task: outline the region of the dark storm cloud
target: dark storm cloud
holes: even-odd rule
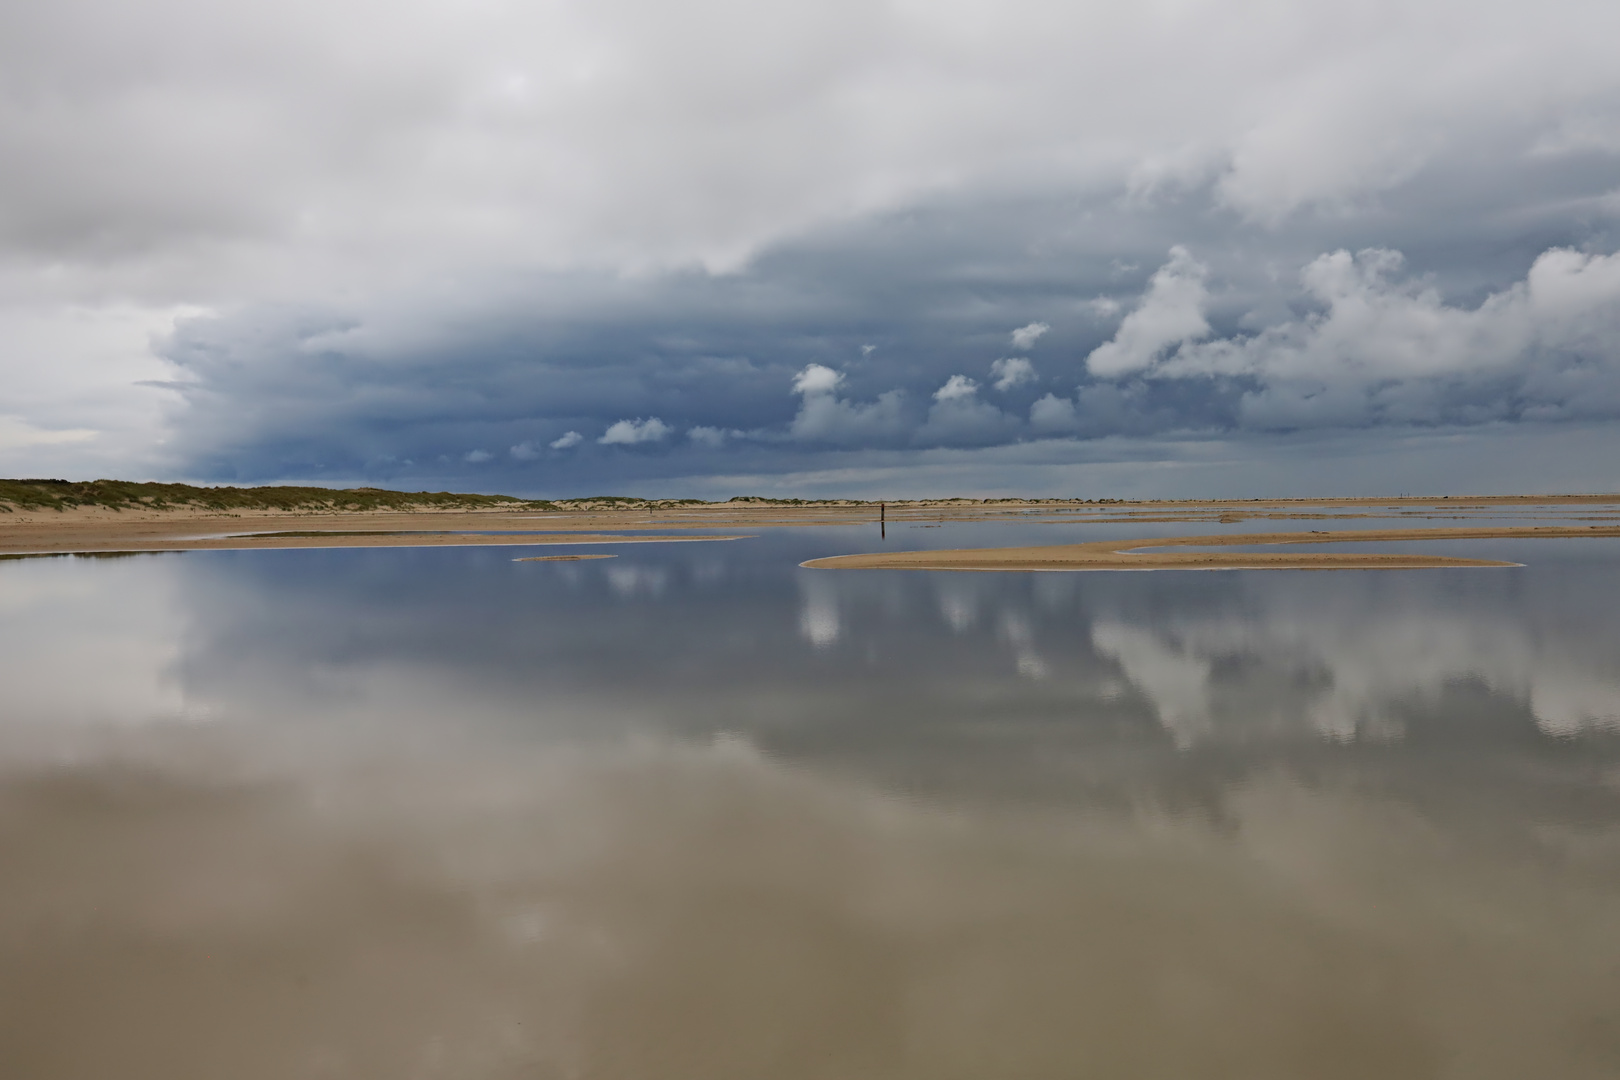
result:
[[[1099,253],[1047,235],[1053,220],[1081,222],[1096,211],[1046,204],[932,207],[778,246],[735,274],[694,271],[632,278],[551,274],[498,283],[458,304],[393,296],[362,311],[262,308],[185,323],[168,347],[188,400],[177,447],[197,473],[213,478],[439,476],[553,492],[632,478],[714,471],[791,471],[814,467],[819,455],[836,450],[987,446],[1029,437],[1028,409],[1042,394],[1084,378],[1083,357],[1114,321],[1092,302],[1102,293],[1138,289],[1144,263],[1159,246],[1158,215],[1143,217],[1145,237]],[[1114,416],[1102,433],[1153,429],[1172,402],[1179,422],[1220,423],[1223,413],[1180,387],[1137,391],[1141,416]],[[610,438],[616,425],[657,419],[657,438]],[[1051,325],[1020,349],[1012,335],[1039,317]],[[1026,360],[1010,382],[998,376],[1008,360]]]
[[[177,428],[190,470],[211,479],[436,477],[447,483],[556,494],[703,476],[800,476],[830,470],[857,485],[855,452],[881,453],[883,484],[930,451],[1046,442],[1046,462],[1106,458],[1096,439],[1145,439],[1135,453],[1153,461],[1152,440],[1253,439],[1271,431],[1449,429],[1485,423],[1606,419],[1620,413],[1620,261],[1561,246],[1607,240],[1606,219],[1583,205],[1520,206],[1522,176],[1501,177],[1441,226],[1458,180],[1442,168],[1413,178],[1377,213],[1306,219],[1287,228],[1257,226],[1213,205],[1208,187],[1134,201],[1128,196],[945,202],[845,224],[773,246],[736,273],[534,274],[465,290],[465,298],[384,296],[350,312],[263,308],[185,324],[169,347],[191,407]],[[1371,246],[1390,234],[1408,238],[1413,256]],[[1594,187],[1589,159],[1569,170]],[[1614,163],[1595,179],[1620,182]]]

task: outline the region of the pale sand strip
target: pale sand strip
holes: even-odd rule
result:
[[[522,557],[512,560],[516,562],[557,561],[578,561],[617,558],[615,554],[601,553],[591,553],[587,554],[572,554]]]
[[[1142,550],[1166,548],[1317,544],[1321,543],[1520,538],[1620,537],[1620,526],[1535,526],[1475,529],[1445,528],[1239,534],[1155,538],[1045,546],[855,554],[809,560],[800,565],[818,569],[894,569],[995,571],[1191,569],[1402,569],[1444,567],[1507,567],[1518,563],[1440,556],[1381,553],[1325,553],[1297,552],[1235,553]]]
[[[704,542],[747,539],[745,535],[714,536],[653,534],[625,536],[584,533],[534,533],[512,532],[480,533],[398,530],[379,531],[333,530],[301,530],[297,532],[231,534],[196,536],[147,536],[123,534],[52,537],[49,542],[32,544],[0,541],[0,555],[114,554],[219,549],[312,549],[402,547],[534,546]]]

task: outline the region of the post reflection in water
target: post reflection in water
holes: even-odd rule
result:
[[[500,549],[219,552],[113,560],[38,559],[0,564],[0,877],[0,1060],[17,1076],[894,1077],[1609,1077],[1620,1071],[1620,550],[1515,546],[1511,571],[954,574],[801,571],[798,561],[859,544],[836,530],[804,530],[723,545],[620,548],[614,561],[522,564]]]

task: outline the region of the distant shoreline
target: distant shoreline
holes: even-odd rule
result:
[[[1540,524],[1620,526],[1620,495],[1561,495],[1371,499],[1362,497],[1259,500],[1162,501],[966,499],[794,502],[745,498],[723,503],[605,500],[537,505],[481,495],[481,505],[396,506],[333,510],[331,506],[241,507],[143,503],[29,506],[0,502],[0,554],[32,555],[220,549],[595,544],[734,538],[764,528],[861,525],[893,531],[912,526],[994,521],[1024,524],[1227,525],[1245,522],[1331,522],[1373,518],[1462,523],[1489,518],[1497,536],[1536,535],[1501,524],[1504,518]],[[1304,543],[1396,537],[1388,531],[1349,534],[1265,533],[1292,539],[1241,541],[1226,537],[1140,540],[1089,551],[1079,563],[1070,556],[1022,568],[1125,568],[1236,566],[1236,553],[1214,558],[1176,552],[1120,556],[1122,548],[1176,544]],[[1268,554],[1243,557],[1246,565],[1397,565],[1365,554],[1336,560],[1324,555]],[[956,569],[1011,569],[1006,555],[957,557]],[[1400,556],[1400,566],[1480,565],[1438,556]],[[850,560],[902,558],[903,552],[838,557]],[[306,491],[311,489],[231,489],[239,500],[256,491]],[[375,498],[406,498],[407,493],[373,491]],[[1116,557],[1118,566],[1102,567],[1102,556]],[[347,493],[329,491],[320,497],[336,500]]]

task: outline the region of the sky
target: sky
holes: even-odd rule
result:
[[[505,492],[524,495],[1244,497],[1620,490],[1620,6],[1610,2],[1198,0],[511,0],[21,0],[0,10],[0,475],[235,483],[300,482]]]

